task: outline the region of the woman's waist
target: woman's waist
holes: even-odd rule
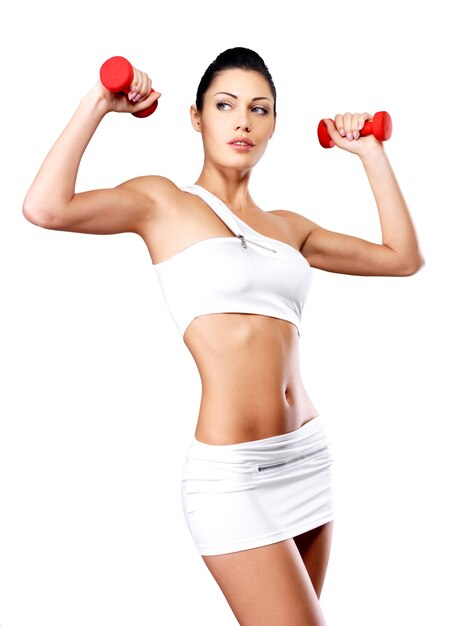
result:
[[[219,387],[213,391],[203,390],[195,435],[197,440],[214,445],[224,445],[250,441],[281,435],[296,430],[312,418],[318,416],[318,412],[303,388],[286,385],[273,389],[266,385],[262,386],[252,384],[239,389],[235,386]]]
[[[299,462],[308,458],[315,463],[324,463],[330,455],[331,442],[322,415],[310,419],[298,428],[279,435],[260,439],[231,444],[209,444],[194,438],[188,450],[185,466],[192,479],[198,479],[205,475],[207,479],[217,482],[219,478],[227,477],[233,473],[240,475],[246,472],[251,473],[254,463],[261,464],[259,475],[264,472],[274,472],[277,467],[289,464],[294,468],[294,462]],[[213,473],[219,469],[222,474]]]

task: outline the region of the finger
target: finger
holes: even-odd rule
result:
[[[359,115],[359,124],[358,129],[359,131],[363,129],[364,126],[366,121],[373,118],[374,117],[370,114],[366,112]]]
[[[142,84],[140,90],[137,95],[134,99],[134,102],[139,102],[148,96],[151,92],[151,81],[149,75],[141,71],[141,76]]]
[[[355,140],[359,139],[360,135],[359,128],[359,121],[360,115],[359,113],[355,113],[352,117],[351,125],[351,129],[353,137],[354,141]]]
[[[144,74],[144,82],[143,87],[141,93],[142,97],[146,97],[150,94],[151,90],[151,82],[150,78],[148,74]]]
[[[341,114],[337,114],[334,119],[335,126],[341,136],[345,137],[344,124],[343,117]]]
[[[131,86],[130,85],[129,99],[135,102],[138,94],[140,94],[142,88],[143,82],[143,77],[142,72],[134,68],[134,77]]]
[[[361,135],[361,131],[364,127],[366,121],[374,117],[370,114],[366,112],[364,113],[358,113],[354,115],[355,120],[358,120],[353,123],[353,127],[356,126],[356,130],[353,131],[353,138],[358,140]]]
[[[137,95],[134,101],[137,102],[144,99],[148,94],[150,90],[147,90],[148,80],[147,81],[147,76],[145,73],[141,73],[141,80],[139,89],[137,91]]]
[[[347,138],[350,142],[353,138],[352,131],[352,115],[350,112],[346,112],[343,116],[345,134],[346,140]]]
[[[335,122],[328,118],[324,118],[324,122],[327,128],[329,136],[333,140],[336,145],[338,145],[344,140],[340,133],[337,129],[336,125],[336,120],[338,116],[335,117]]]
[[[132,111],[134,113],[141,111],[151,106],[154,102],[160,98],[161,93],[155,91],[150,93],[147,97],[140,100],[135,106]]]

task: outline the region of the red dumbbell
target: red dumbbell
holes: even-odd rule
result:
[[[365,122],[364,126],[360,131],[360,136],[364,136],[373,134],[376,139],[380,141],[388,140],[391,136],[392,132],[392,121],[390,115],[384,111],[375,113],[372,120]],[[322,147],[327,148],[331,148],[335,146],[328,133],[327,127],[323,119],[319,123],[317,132],[319,141]]]
[[[134,76],[134,71],[132,66],[128,60],[121,56],[114,56],[105,61],[100,69],[100,78],[102,83],[105,88],[114,93],[129,93]],[[138,112],[132,114],[140,119],[151,115],[156,109],[158,105],[158,99],[150,107]],[[150,90],[154,93],[154,88]]]

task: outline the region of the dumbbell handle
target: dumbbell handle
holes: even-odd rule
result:
[[[130,62],[122,56],[114,56],[104,62],[100,69],[100,78],[102,83],[105,88],[114,93],[129,93],[134,76],[134,69]],[[139,112],[133,113],[134,116],[141,118],[151,115],[156,109],[158,105],[158,99],[151,106]],[[152,88],[150,92],[155,92]]]
[[[390,115],[385,111],[376,112],[372,120],[366,122],[360,132],[360,136],[365,136],[373,134],[377,140],[382,141],[388,140],[391,136],[392,132],[392,121]],[[322,119],[318,126],[317,132],[319,141],[322,147],[327,148],[331,148],[335,146],[335,144],[329,136],[326,124]]]

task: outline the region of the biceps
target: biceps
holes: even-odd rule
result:
[[[398,270],[396,253],[390,248],[383,244],[377,244],[360,238],[331,231],[316,226],[309,236],[304,246],[305,250],[303,252],[312,267],[332,272],[356,275],[397,275]]]

